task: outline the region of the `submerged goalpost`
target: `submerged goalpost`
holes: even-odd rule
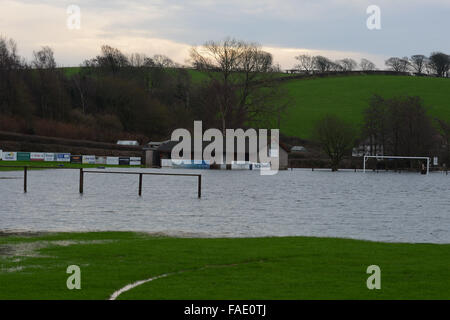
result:
[[[366,170],[366,162],[368,158],[376,158],[399,159],[414,159],[427,160],[426,172],[427,176],[429,172],[430,158],[431,157],[417,157],[399,156],[372,156],[364,155],[363,166],[363,172],[367,171]]]

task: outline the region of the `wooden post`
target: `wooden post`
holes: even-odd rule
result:
[[[198,178],[198,198],[201,198],[201,175],[199,175]]]
[[[79,193],[82,194],[83,194],[84,178],[83,168],[80,168],[79,189]]]
[[[24,193],[27,193],[27,168],[28,167],[24,166]]]
[[[138,195],[141,196],[142,196],[142,183],[143,175],[141,172],[139,175],[139,188]]]

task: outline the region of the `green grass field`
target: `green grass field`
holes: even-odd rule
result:
[[[127,232],[96,232],[92,233],[66,233],[31,235],[0,235],[0,299],[108,299],[112,293],[128,284],[167,273],[167,276],[144,284],[122,294],[118,299],[450,299],[450,245],[380,243],[343,239],[296,237],[273,238],[222,239],[174,238]],[[69,265],[78,265],[81,269],[81,290],[68,290],[65,284],[69,275],[65,271]],[[381,290],[367,290],[367,266],[376,264],[381,268]]]
[[[72,168],[76,169],[77,168],[88,168],[109,167],[133,168],[140,168],[143,166],[137,166],[115,165],[91,164],[77,164],[62,162],[46,162],[40,161],[36,162],[32,161],[0,161],[0,171],[4,171],[23,170],[23,166],[27,166],[33,169],[33,167],[55,167],[60,166],[58,167]],[[12,168],[7,166],[21,166],[17,168]]]
[[[352,123],[358,125],[362,123],[362,112],[368,105],[370,97],[375,93],[386,98],[402,95],[420,96],[429,110],[430,115],[446,120],[450,120],[450,79],[404,76],[368,75],[366,76],[349,76],[295,80],[287,81],[284,85],[287,89],[293,101],[290,111],[281,123],[281,131],[288,135],[304,138],[310,138],[316,121],[326,114],[335,114]]]

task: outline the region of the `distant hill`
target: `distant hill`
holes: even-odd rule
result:
[[[413,95],[420,96],[428,108],[431,116],[450,121],[450,79],[444,78],[392,75],[380,75],[376,74],[366,75],[353,75],[317,77],[298,79],[293,75],[279,73],[276,77],[285,78],[281,85],[285,88],[290,95],[292,100],[291,108],[281,121],[281,132],[286,135],[306,139],[311,138],[313,128],[316,121],[326,114],[336,114],[347,120],[359,125],[362,121],[362,112],[368,105],[370,97],[375,93],[384,97],[391,97],[401,95]],[[189,74],[194,82],[200,82],[208,79],[208,76],[200,71],[188,69]],[[81,67],[64,68],[66,76],[70,76],[79,72]]]

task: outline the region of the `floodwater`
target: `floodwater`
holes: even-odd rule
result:
[[[440,173],[431,173],[427,176],[416,173],[372,172],[367,173],[347,171],[338,172],[301,170],[283,171],[273,176],[262,176],[256,171],[228,171],[165,169],[119,169],[125,171],[187,173],[202,173],[202,199],[197,199],[197,178],[173,176],[143,176],[143,197],[138,197],[138,175],[85,174],[84,195],[78,193],[79,170],[45,170],[28,172],[28,193],[23,193],[23,172],[0,172],[0,231],[80,231],[119,230],[140,231],[181,236],[228,237],[283,236],[308,236],[352,238],[378,241],[405,242],[450,243],[450,177]]]

